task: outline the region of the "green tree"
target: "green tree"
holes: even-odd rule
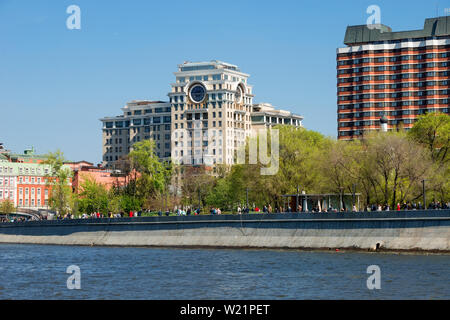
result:
[[[205,166],[197,166],[195,167],[189,166],[182,168],[181,179],[181,189],[183,196],[182,202],[186,205],[197,206],[199,205],[202,206],[207,202],[207,197],[211,192],[216,182],[216,178],[208,171]]]
[[[414,192],[420,192],[419,189],[420,182],[431,174],[432,164],[429,154],[423,147],[407,138],[404,133],[389,133],[375,132],[367,136],[369,137],[364,141],[366,149],[363,158],[363,163],[366,171],[369,170],[373,173],[369,176],[373,181],[375,190],[378,190],[383,197],[382,200],[384,204],[391,204],[394,208],[398,202],[404,202],[414,196]]]
[[[52,209],[58,212],[58,214],[62,216],[73,210],[74,203],[74,199],[72,196],[72,190],[70,180],[72,177],[72,172],[69,167],[64,167],[65,159],[63,153],[59,150],[55,151],[57,152],[46,154],[46,160],[41,164],[49,166],[50,169],[46,176],[47,185],[50,189],[50,193],[49,202]]]
[[[89,214],[96,212],[99,212],[104,214],[108,213],[109,209],[109,205],[110,199],[109,194],[105,186],[96,182],[93,178],[89,178],[84,180],[80,187],[80,191],[78,197],[79,211]]]
[[[432,198],[439,198],[443,201],[450,201],[450,116],[442,113],[428,113],[419,117],[413,127],[408,133],[409,137],[429,150],[432,159],[435,166],[433,175],[429,177],[426,184],[428,192]]]
[[[135,197],[128,195],[124,195],[119,198],[120,203],[120,207],[125,213],[126,214],[130,212],[131,211],[136,211],[142,208],[142,201],[139,199]]]
[[[298,185],[301,189],[311,193],[321,191],[323,182],[322,173],[318,164],[323,154],[323,152],[330,144],[330,140],[321,134],[304,128],[296,129],[290,126],[278,126],[274,128],[279,130],[279,171],[274,175],[262,176],[253,178],[252,181],[261,181],[251,189],[259,190],[259,194],[264,195],[269,202],[279,207],[282,203],[280,195],[294,192]]]
[[[9,200],[5,200],[5,201],[0,202],[0,213],[6,214],[10,214],[14,212],[15,212],[16,209],[13,202]]]
[[[165,162],[161,161],[154,151],[155,147],[155,142],[152,140],[144,140],[133,145],[133,150],[130,152],[129,157],[132,169],[139,173],[138,177],[135,183],[135,190],[133,196],[138,198],[141,203],[149,202],[149,199],[164,195],[168,192],[168,188],[172,177],[173,168],[170,162]]]
[[[450,157],[450,116],[442,113],[428,113],[425,115],[420,116],[414,125],[408,133],[409,137],[428,148],[431,154],[432,160],[440,165],[448,165]]]

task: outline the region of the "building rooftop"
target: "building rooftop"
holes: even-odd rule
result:
[[[358,45],[371,42],[377,42],[392,41],[406,39],[418,39],[434,37],[443,37],[450,36],[450,16],[443,16],[441,17],[425,19],[424,29],[407,31],[393,32],[391,28],[382,24],[374,25],[374,29],[369,29],[367,25],[348,26],[345,34],[344,43],[349,46]]]
[[[240,72],[239,68],[235,65],[230,64],[222,61],[217,60],[213,60],[209,62],[192,62],[186,61],[182,64],[177,67],[179,67],[179,71],[193,71],[198,70],[219,69],[225,69],[232,70]]]
[[[169,102],[163,101],[158,101],[140,100],[133,100],[130,102],[126,104],[131,105],[143,105],[156,104],[167,103]]]
[[[254,104],[252,110],[253,108],[252,113],[261,113],[276,114],[282,116],[288,116],[297,117],[303,119],[303,116],[298,115],[286,110],[278,109],[277,109],[269,103],[260,103],[258,104]]]

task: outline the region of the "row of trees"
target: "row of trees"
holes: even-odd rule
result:
[[[261,175],[261,164],[242,164],[229,167],[217,165],[215,175],[203,167],[177,167],[170,163],[160,161],[154,151],[154,141],[147,140],[134,144],[132,153],[120,163],[121,169],[129,178],[125,187],[115,187],[109,190],[92,180],[85,180],[78,195],[73,195],[67,182],[71,171],[63,168],[64,158],[60,152],[49,155],[46,163],[53,167],[48,180],[52,188],[50,205],[62,215],[70,211],[87,213],[96,212],[104,213],[145,209],[162,210],[180,205],[219,207],[225,210],[234,210],[237,204],[244,204],[248,195],[249,202],[261,206],[268,204],[279,208],[282,204],[281,194],[296,193],[297,186],[309,193],[329,193],[352,192],[354,187],[360,193],[364,204],[387,204],[394,208],[398,202],[419,202],[422,196],[422,180],[427,182],[427,199],[446,202],[450,200],[450,151],[450,115],[431,113],[419,118],[413,128],[407,132],[402,130],[387,133],[379,132],[370,133],[360,140],[348,141],[339,141],[310,130],[284,126],[276,127],[279,131],[279,170],[273,175]]]
[[[249,202],[261,206],[267,203],[279,207],[284,203],[279,195],[296,193],[297,186],[309,193],[331,193],[352,192],[354,188],[361,193],[364,204],[385,204],[393,208],[399,203],[420,202],[423,196],[422,181],[426,181],[427,199],[444,202],[450,201],[450,168],[449,164],[450,132],[450,115],[431,113],[420,118],[410,131],[400,130],[388,133],[378,132],[370,133],[360,140],[348,141],[338,141],[316,132],[304,129],[297,130],[288,126],[278,127],[280,140],[280,153],[279,170],[275,175],[260,175],[260,165],[234,165],[229,172],[212,180],[205,177],[203,204],[211,206],[230,209],[238,203],[244,204],[248,195]],[[187,185],[193,184],[188,180]]]

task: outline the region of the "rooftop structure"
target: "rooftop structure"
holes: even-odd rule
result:
[[[393,32],[391,28],[383,24],[373,25],[373,28],[369,28],[365,25],[349,26],[346,31],[344,42],[347,46],[353,46],[366,44],[389,43],[402,42],[406,39],[413,41],[422,41],[430,39],[447,39],[450,34],[450,16],[442,16],[444,17],[430,18],[425,20],[424,28],[419,30]]]

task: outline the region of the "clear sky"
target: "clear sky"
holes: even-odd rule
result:
[[[393,1],[357,0],[335,1],[302,1],[228,0],[224,1],[138,0],[119,1],[101,0],[0,0],[0,141],[15,153],[34,146],[39,154],[61,149],[69,160],[85,160],[97,163],[101,162],[101,117],[121,114],[120,108],[133,99],[166,100],[177,66],[185,61],[201,61],[220,60],[238,65],[242,71],[251,75],[248,82],[254,86],[255,102],[269,102],[276,106],[305,116],[304,126],[330,136],[336,136],[336,48],[342,47],[347,25],[365,24],[369,15],[365,12],[369,5],[378,5],[381,9],[381,23],[388,25],[395,31],[421,29],[426,18],[445,15],[450,1],[397,0]],[[81,30],[70,30],[66,28],[67,7],[74,4],[81,8]]]

